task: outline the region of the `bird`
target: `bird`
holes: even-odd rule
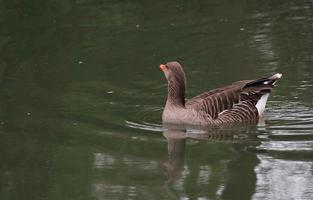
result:
[[[212,126],[245,122],[256,122],[261,118],[263,118],[266,104],[269,96],[277,81],[283,76],[280,72],[267,77],[254,80],[244,80],[238,81],[226,86],[210,90],[194,97],[189,100],[185,99],[186,83],[186,76],[181,64],[176,61],[171,61],[164,64],[160,64],[160,69],[164,74],[167,80],[167,88],[168,92],[165,106],[163,110],[162,119],[163,124],[171,124],[205,126]]]

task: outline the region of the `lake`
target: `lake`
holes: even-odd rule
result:
[[[231,1],[187,1],[183,0],[165,1],[76,0],[16,1],[2,0],[0,7],[0,200],[40,199],[63,200],[166,199],[195,200],[218,199],[242,200],[287,199],[309,200],[313,198],[313,0],[267,1]],[[158,65],[175,59],[183,64],[187,77],[187,98],[238,80],[260,78],[278,72],[283,74],[283,78],[278,82],[269,99],[264,121],[256,125],[239,124],[235,126],[204,129],[170,129],[162,126],[161,117],[167,94],[166,80]]]

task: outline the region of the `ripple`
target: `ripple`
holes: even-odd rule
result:
[[[261,143],[257,148],[259,150],[264,150],[267,152],[273,152],[282,153],[289,156],[290,153],[298,153],[300,152],[312,154],[313,152],[313,110],[309,107],[297,102],[292,101],[286,102],[275,101],[269,103],[271,108],[268,113],[264,132],[257,137],[265,139]]]
[[[313,154],[313,140],[311,141],[263,141],[260,146],[257,147],[257,149],[275,151],[312,151]]]
[[[258,158],[260,160],[260,164],[256,166],[255,171],[257,175],[256,191],[252,199],[312,199],[313,180],[312,173],[312,168],[313,162],[301,161],[295,161],[276,159],[269,156],[263,155],[259,155]]]
[[[290,102],[286,103],[275,101],[268,113],[267,129],[273,134],[279,134],[286,135],[299,134],[303,131],[303,134],[312,134],[313,124],[313,111],[310,107],[302,105],[297,102]]]
[[[138,123],[125,120],[125,126],[131,128],[142,130],[146,130],[156,132],[163,132],[165,129],[161,126],[163,125],[153,123],[149,123],[149,122],[142,121],[142,123]]]

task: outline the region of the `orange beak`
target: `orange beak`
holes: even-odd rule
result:
[[[165,71],[167,69],[166,65],[162,64],[160,64],[160,69],[161,71]]]

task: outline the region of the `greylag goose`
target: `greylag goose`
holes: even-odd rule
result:
[[[200,125],[201,126],[219,125],[249,121],[257,122],[263,115],[268,97],[275,84],[282,76],[282,74],[278,73],[268,77],[255,80],[244,80],[235,82],[230,85],[216,89],[211,90],[194,97],[189,100],[185,101],[186,78],[182,67],[179,62],[173,61],[165,64],[161,64],[160,68],[164,73],[168,83],[168,94],[165,107],[163,111],[162,118],[163,123],[175,124]]]

